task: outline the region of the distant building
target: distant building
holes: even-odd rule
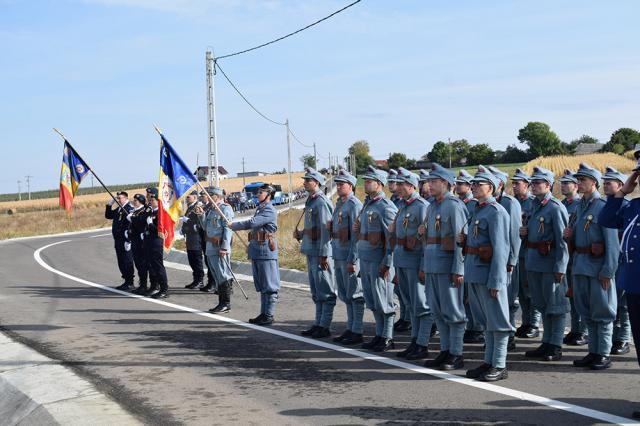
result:
[[[575,154],[573,155],[586,155],[596,153],[600,151],[604,146],[604,144],[600,143],[580,143],[576,148]]]
[[[376,166],[383,168],[387,168],[388,166],[388,161],[386,160],[374,160]]]
[[[209,167],[207,166],[199,166],[196,171],[196,174],[199,181],[206,181],[208,180],[209,172]],[[230,176],[229,175],[228,171],[222,166],[218,166],[218,175],[220,180],[226,179]]]
[[[265,176],[268,174],[267,173],[260,171],[250,171],[248,172],[242,172],[237,174],[237,177],[250,177]]]

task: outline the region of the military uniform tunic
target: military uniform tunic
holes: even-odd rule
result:
[[[509,216],[509,230],[508,234],[509,248],[509,256],[507,264],[513,267],[512,272],[507,274],[509,282],[507,290],[508,294],[510,319],[512,326],[515,326],[515,318],[519,305],[517,298],[519,293],[519,257],[521,242],[519,231],[522,224],[522,212],[520,204],[513,196],[503,193],[500,197],[496,199],[498,203],[504,207]]]
[[[567,280],[569,288],[570,300],[571,332],[575,333],[588,334],[586,321],[581,319],[580,313],[576,309],[574,297],[572,296],[573,278],[571,271],[572,261],[574,257],[570,250],[570,257],[567,269]],[[571,225],[575,223],[578,207],[580,203],[580,195],[576,195],[576,196],[564,198],[561,202],[565,207],[569,216],[568,224]]]
[[[519,287],[518,296],[519,302],[522,314],[522,324],[531,326],[537,328],[540,326],[541,318],[541,314],[536,308],[532,306],[530,288],[527,281],[526,258],[527,247],[526,246],[527,237],[521,237],[518,266],[518,282]],[[523,226],[528,222],[532,212],[534,196],[529,193],[522,197],[516,197],[521,206],[522,220]]]
[[[232,231],[227,222],[232,220],[234,215],[231,206],[225,203],[220,203],[218,206],[223,215],[214,207],[209,210],[204,217],[204,222],[203,226],[206,234],[206,253],[208,260],[214,279],[218,285],[224,282],[232,280],[230,261],[232,237]],[[219,250],[227,250],[226,256],[221,256]]]

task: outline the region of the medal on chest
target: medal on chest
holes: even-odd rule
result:
[[[403,227],[405,230],[407,229],[410,217],[410,215],[408,212],[403,219],[402,223]]]
[[[437,214],[435,218],[435,230],[438,231],[441,229],[441,215],[439,214]]]
[[[477,239],[479,232],[479,225],[480,221],[479,220],[475,220],[473,230],[474,237],[476,237]]]
[[[338,224],[342,224],[343,218],[343,214],[341,210],[338,214]]]
[[[585,223],[583,229],[585,232],[588,231],[590,227],[593,220],[593,215],[589,214]]]
[[[312,215],[313,209],[309,208],[307,211],[307,216],[310,221],[312,217]]]
[[[374,213],[373,211],[369,211],[368,213],[367,211],[367,219],[369,224],[371,224],[373,221],[374,217]]]
[[[544,233],[545,225],[545,220],[543,216],[541,216],[540,218],[539,216],[539,220],[538,233],[540,234]]]

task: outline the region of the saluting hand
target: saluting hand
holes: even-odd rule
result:
[[[620,189],[616,195],[616,197],[621,198],[630,193],[634,191],[638,183],[638,179],[640,176],[640,171],[637,170],[632,173],[624,184]]]

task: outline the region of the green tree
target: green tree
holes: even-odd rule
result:
[[[610,140],[603,146],[603,151],[621,153],[634,149],[637,144],[640,144],[640,132],[634,129],[628,128],[621,128],[612,133]]]
[[[349,148],[349,154],[355,155],[357,173],[359,174],[365,171],[368,166],[374,163],[374,161],[370,154],[370,150],[368,142],[365,140],[360,140],[353,143]]]
[[[499,160],[499,162],[504,163],[520,163],[529,161],[530,155],[526,151],[519,148],[515,145],[509,145],[502,156]]]
[[[396,169],[400,167],[406,167],[407,165],[407,157],[405,154],[396,152],[390,154],[388,160],[387,159],[388,167],[391,168]]]
[[[299,158],[303,165],[303,167],[310,167],[315,169],[316,167],[316,161],[314,156],[310,154],[306,154]]]
[[[488,144],[477,144],[471,146],[467,157],[466,165],[490,164],[494,162],[495,158],[495,153]]]
[[[449,147],[446,142],[441,141],[437,141],[434,145],[431,151],[427,155],[428,160],[444,165],[444,164],[448,164],[450,152]]]
[[[528,145],[530,154],[534,157],[562,154],[564,150],[560,139],[550,128],[548,124],[540,122],[529,122],[525,127],[519,130],[518,139],[520,142]]]

